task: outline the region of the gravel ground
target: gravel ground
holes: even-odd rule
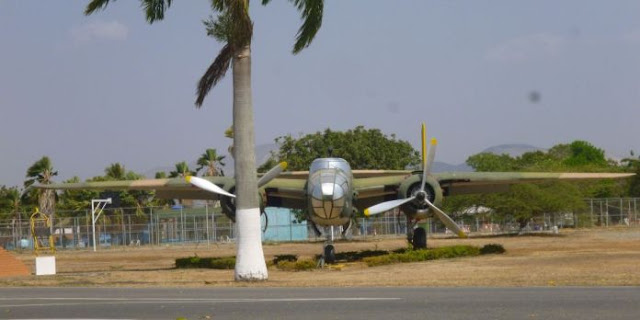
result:
[[[429,247],[438,247],[459,244],[468,244],[480,246],[490,243],[501,243],[507,250],[506,254],[391,265],[379,267],[368,267],[362,263],[351,263],[338,265],[328,268],[302,272],[286,272],[271,268],[269,272],[269,281],[258,283],[233,283],[233,270],[180,270],[174,268],[174,258],[197,255],[202,257],[213,256],[226,256],[235,254],[235,244],[120,248],[102,250],[96,253],[84,250],[58,252],[56,256],[58,274],[54,276],[31,276],[0,279],[0,286],[132,286],[136,287],[177,286],[197,287],[210,286],[440,286],[640,286],[640,228],[616,228],[581,230],[562,230],[559,235],[530,235],[511,237],[473,237],[469,239],[429,238]],[[265,244],[264,249],[267,260],[278,254],[296,254],[303,258],[309,258],[321,252],[322,242],[312,243],[293,243]],[[339,242],[335,245],[338,251],[393,249],[405,247],[407,243],[402,239],[377,239],[365,241]],[[16,254],[28,267],[33,268],[35,257],[30,253]]]

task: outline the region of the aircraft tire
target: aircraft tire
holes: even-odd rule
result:
[[[334,246],[332,245],[328,245],[324,247],[324,261],[327,263],[333,263],[336,261],[335,250]]]
[[[426,249],[427,245],[427,242],[426,233],[425,229],[421,227],[417,227],[413,232],[413,239],[412,243],[414,249]]]

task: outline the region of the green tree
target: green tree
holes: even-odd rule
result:
[[[175,170],[170,172],[169,175],[170,178],[183,177],[194,175],[195,175],[195,172],[190,170],[188,164],[184,161],[181,162],[175,164]]]
[[[127,173],[125,167],[121,164],[117,162],[108,166],[104,171],[105,173],[105,177],[114,180],[125,180],[127,175]]]
[[[593,166],[608,167],[608,162],[604,155],[604,150],[597,148],[590,143],[585,141],[578,140],[573,142],[569,145],[570,153],[569,157],[563,160],[563,163],[571,167],[578,167]]]
[[[268,163],[260,168],[266,168],[274,162],[287,161],[290,170],[307,170],[311,162],[316,158],[333,156],[343,158],[348,161],[353,169],[378,169],[401,170],[416,166],[420,161],[418,152],[406,141],[396,139],[395,135],[387,136],[378,129],[365,129],[362,125],[344,132],[327,129],[322,132],[308,134],[296,139],[289,135],[276,138],[276,142],[279,146],[279,151],[269,159]]]
[[[99,199],[99,192],[94,190],[65,190],[60,193],[58,205],[58,209],[65,210],[70,210],[75,212],[80,211],[86,210],[91,207],[91,199]],[[63,182],[65,183],[77,183],[81,182],[79,177],[75,176],[69,179]]]
[[[55,219],[55,205],[56,195],[54,191],[49,189],[37,189],[28,188],[36,183],[36,182],[40,184],[50,184],[54,181],[52,180],[58,173],[53,168],[52,162],[47,156],[43,156],[27,169],[26,177],[27,179],[24,183],[25,190],[23,194],[23,199],[32,204],[34,204],[36,198],[37,200],[37,205],[39,208],[40,212],[50,215],[52,232]]]
[[[5,185],[0,188],[0,219],[12,218],[18,220],[20,220],[24,217],[21,215],[23,210],[22,206],[21,197],[21,193],[17,187],[13,187],[7,188]]]
[[[226,165],[221,161],[225,159],[225,156],[219,156],[216,149],[209,148],[199,157],[197,161],[198,167],[195,171],[199,171],[203,169],[206,169],[202,176],[215,176],[224,175],[220,167]]]
[[[630,150],[630,156],[621,160],[621,164],[624,166],[627,171],[635,173],[635,175],[630,179],[628,189],[628,195],[634,197],[640,197],[640,157],[636,157],[634,152]]]
[[[467,165],[471,166],[475,171],[483,172],[487,172],[491,171],[496,172],[503,172],[514,171],[519,169],[514,158],[507,154],[498,155],[491,153],[481,153],[470,156],[466,161]]]
[[[249,15],[249,0],[211,0],[211,6],[217,17],[211,16],[204,22],[207,34],[223,44],[220,52],[198,83],[197,90],[196,106],[201,107],[207,94],[225,75],[227,70],[232,66],[233,78],[233,111],[235,175],[236,187],[236,219],[238,226],[238,252],[235,273],[236,280],[256,280],[267,279],[267,272],[259,236],[260,222],[260,215],[256,176],[255,149],[251,87],[251,40],[253,33],[253,24]],[[323,0],[291,0],[301,14],[303,22],[298,32],[293,50],[294,54],[299,52],[310,44],[322,24]],[[164,18],[164,14],[171,4],[173,0],[140,0],[148,22],[151,23]],[[91,0],[84,13],[90,14],[107,6],[110,0]],[[262,0],[263,5],[269,4],[270,0]]]

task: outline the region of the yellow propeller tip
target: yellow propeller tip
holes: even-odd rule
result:
[[[189,184],[191,180],[191,176],[186,176],[185,179]]]
[[[279,164],[283,171],[284,170],[287,168],[288,164],[286,161],[284,161]]]
[[[468,237],[466,233],[462,232],[461,232],[457,235],[461,238],[466,238]]]
[[[433,145],[437,145],[437,139],[436,138],[432,138],[431,140],[431,144]]]
[[[364,215],[366,216],[370,216],[370,212],[369,209],[365,209],[364,211]]]

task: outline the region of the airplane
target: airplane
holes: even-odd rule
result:
[[[426,248],[426,231],[421,227],[416,227],[420,220],[436,216],[450,230],[460,237],[467,236],[461,228],[444,212],[439,208],[445,196],[499,192],[507,191],[510,185],[521,183],[532,183],[553,180],[618,179],[635,175],[627,173],[568,173],[546,172],[452,172],[434,173],[430,172],[435,156],[437,140],[432,138],[427,150],[425,125],[422,123],[422,170],[352,170],[348,162],[340,157],[318,158],[311,163],[308,171],[285,172],[287,162],[281,162],[259,178],[258,185],[261,213],[267,207],[280,207],[305,210],[309,222],[318,236],[324,234],[325,239],[322,257],[324,262],[331,263],[335,261],[335,255],[333,227],[343,226],[343,237],[351,227],[351,223],[359,210],[363,210],[364,216],[371,216],[399,208],[407,218],[407,239],[416,248]],[[219,200],[224,214],[235,222],[235,180],[230,177],[204,177],[188,176],[180,178],[51,184],[34,186],[43,189],[73,190],[78,189],[109,190],[155,190],[157,197],[165,199],[184,199]]]

